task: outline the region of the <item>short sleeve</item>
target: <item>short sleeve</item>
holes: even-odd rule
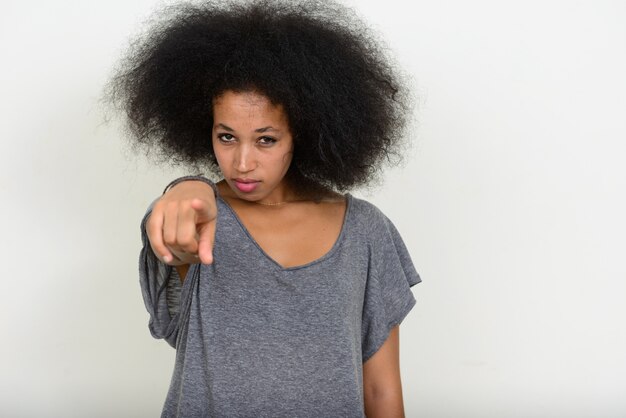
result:
[[[409,253],[398,231],[391,221],[380,212],[380,220],[373,222],[373,228],[370,238],[370,252],[369,269],[365,292],[362,319],[362,362],[366,361],[382,346],[394,326],[400,324],[410,311],[417,304],[410,287],[422,281],[414,266]]]
[[[148,326],[151,334],[154,338],[166,340],[170,346],[176,348],[178,332],[180,325],[180,318],[185,317],[185,308],[190,298],[190,289],[199,270],[199,264],[190,265],[187,280],[182,284],[175,268],[160,261],[153,252],[146,233],[146,223],[158,198],[150,204],[150,205],[141,222],[141,231],[142,247],[139,258],[139,279],[143,300],[149,315],[149,321]]]

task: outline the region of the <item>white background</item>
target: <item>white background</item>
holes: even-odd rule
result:
[[[626,417],[626,243],[626,167],[626,4],[618,1],[429,2],[349,1],[385,38],[406,70],[414,77],[419,96],[418,125],[412,136],[414,146],[405,165],[388,171],[384,187],[353,193],[376,204],[392,219],[404,237],[423,282],[412,289],[419,302],[401,326],[401,361],[406,417]],[[158,417],[169,384],[175,353],[164,341],[151,339],[138,283],[139,222],[146,208],[168,181],[186,171],[158,168],[129,153],[115,125],[104,125],[97,101],[104,83],[129,38],[155,7],[155,1],[49,2],[4,2],[0,19],[0,160],[2,285],[0,295],[0,415],[20,417]]]

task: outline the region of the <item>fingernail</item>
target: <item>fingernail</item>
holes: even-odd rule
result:
[[[170,263],[172,261],[172,257],[168,255],[166,256],[163,257],[163,258],[166,263]]]

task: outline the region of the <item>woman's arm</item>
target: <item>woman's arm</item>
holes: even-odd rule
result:
[[[390,331],[389,337],[377,352],[363,364],[363,383],[365,410],[367,418],[404,418],[404,412],[399,362],[399,324]]]
[[[185,265],[175,266],[175,267],[179,276],[181,284],[182,282],[183,284],[186,277],[190,265],[188,264],[183,264]]]

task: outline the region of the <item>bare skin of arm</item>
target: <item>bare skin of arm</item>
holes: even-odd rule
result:
[[[377,352],[363,364],[363,384],[365,409],[366,417],[371,418],[405,418],[404,412],[400,371],[399,360],[399,324],[390,331],[389,337]]]
[[[187,264],[183,265],[175,266],[176,269],[180,278],[181,284],[184,283],[189,267],[189,264]]]

